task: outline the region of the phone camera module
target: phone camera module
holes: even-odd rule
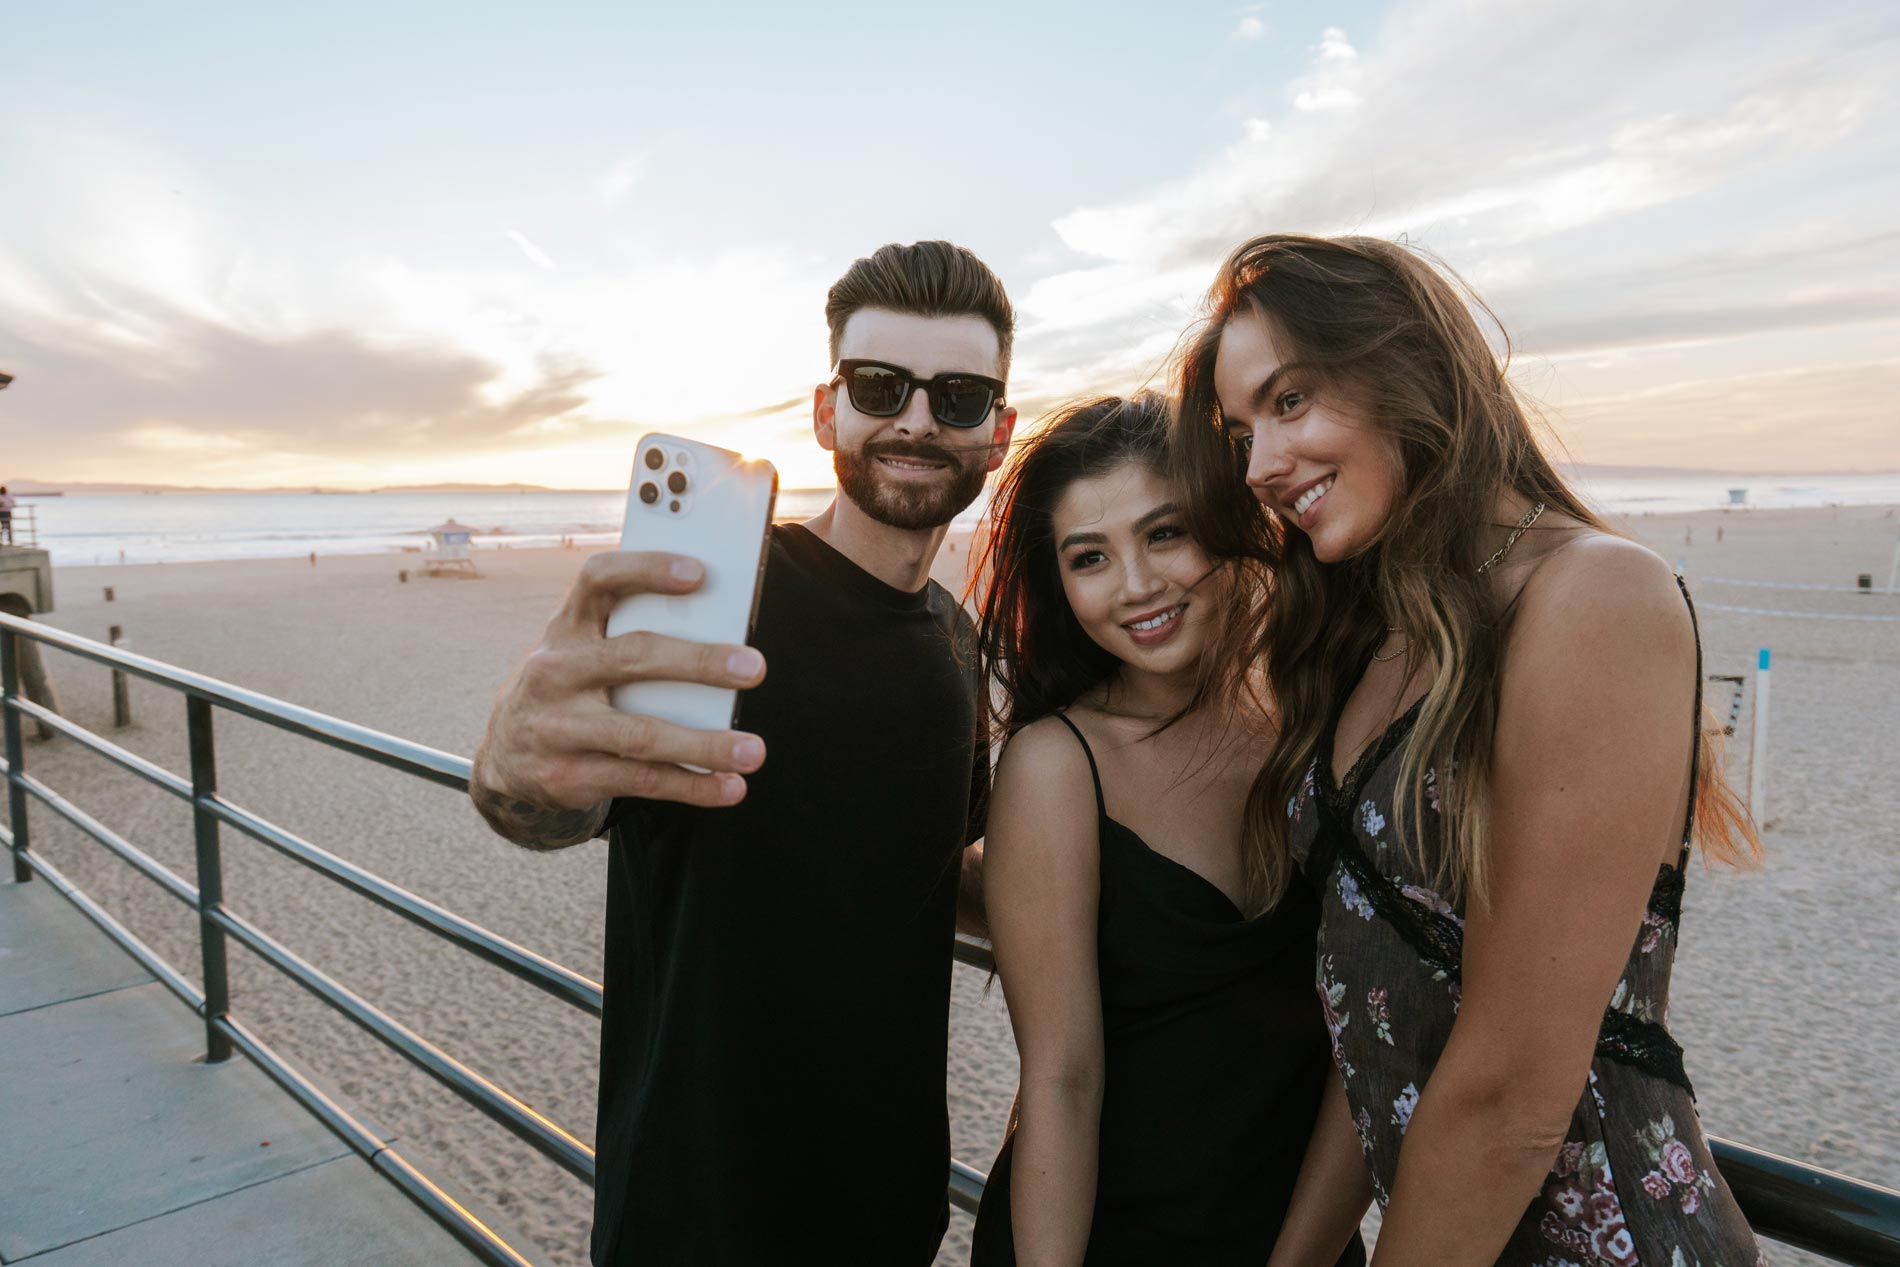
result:
[[[660,449],[656,447],[647,450],[644,456],[644,462],[648,469],[657,471],[662,468],[665,463],[665,453]]]
[[[682,494],[686,492],[688,485],[688,478],[684,472],[676,470],[667,475],[667,486],[669,491],[675,494]]]
[[[643,504],[652,505],[659,501],[660,493],[659,485],[649,482],[641,483],[639,491],[639,496]]]

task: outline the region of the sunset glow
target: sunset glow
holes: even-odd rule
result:
[[[358,488],[452,481],[620,487],[637,436],[666,429],[771,458],[788,488],[827,484],[830,464],[809,438],[810,392],[826,374],[823,293],[852,258],[886,241],[945,236],[976,249],[1009,284],[1022,320],[1011,396],[1027,417],[1068,396],[1148,381],[1188,322],[1221,254],[1247,233],[1272,229],[1404,235],[1457,267],[1491,303],[1518,343],[1518,380],[1548,411],[1573,456],[1585,462],[1773,470],[1900,469],[1900,243],[1890,209],[1900,204],[1900,27],[1861,4],[1527,6],[1428,2],[1322,8],[1093,6],[1086,22],[975,5],[933,18],[877,8],[808,29],[786,11],[650,20],[603,8],[583,22],[441,11],[430,21],[344,5],[312,31],[151,11],[39,6],[9,19],[0,107],[0,367],[19,379],[0,399],[0,480]],[[950,94],[925,74],[871,74],[879,49],[944,42],[1002,55],[992,83]]]

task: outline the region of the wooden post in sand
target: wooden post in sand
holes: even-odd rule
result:
[[[1750,812],[1758,828],[1765,827],[1767,822],[1765,794],[1770,686],[1770,648],[1761,648],[1759,654],[1752,726],[1748,803]]]
[[[127,674],[122,670],[115,667],[111,672],[114,724],[115,729],[124,729],[132,724]],[[109,628],[109,643],[114,646],[120,646],[122,641],[122,626],[112,624]]]

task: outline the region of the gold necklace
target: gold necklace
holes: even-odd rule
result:
[[[1499,549],[1475,570],[1478,575],[1482,575],[1506,556],[1526,531],[1531,528],[1546,509],[1545,503],[1539,501],[1522,518]],[[1370,659],[1376,663],[1387,662],[1403,654],[1409,645],[1409,640],[1386,655],[1374,654]],[[1387,627],[1388,634],[1401,632],[1397,627]]]
[[[1476,573],[1481,576],[1506,556],[1526,531],[1532,527],[1547,507],[1540,501],[1525,514],[1507,538],[1504,544],[1488,559],[1477,568]],[[1409,646],[1409,639],[1386,655],[1374,654],[1370,659],[1375,663],[1387,662],[1403,654]],[[1400,633],[1399,627],[1387,627],[1387,634]]]
[[[1494,565],[1504,558],[1521,537],[1537,520],[1545,510],[1545,503],[1539,502],[1522,518],[1503,544],[1493,555],[1477,568],[1477,574],[1482,575]]]

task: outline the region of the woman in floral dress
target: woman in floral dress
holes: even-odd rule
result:
[[[1270,236],[1247,242],[1226,261],[1209,298],[1210,320],[1183,360],[1181,472],[1191,489],[1244,473],[1280,534],[1274,598],[1248,649],[1263,658],[1281,714],[1281,740],[1252,791],[1248,830],[1270,850],[1290,852],[1322,904],[1316,973],[1339,1075],[1306,1167],[1328,1177],[1341,1223],[1362,1206],[1365,1180],[1384,1210],[1376,1266],[1508,1263],[1529,1267],[1746,1266],[1763,1261],[1751,1231],[1712,1161],[1666,1015],[1685,867],[1693,842],[1710,856],[1741,863],[1758,849],[1750,825],[1700,747],[1700,650],[1688,596],[1663,560],[1605,528],[1552,469],[1465,296],[1417,254],[1379,240]],[[1244,526],[1208,521],[1191,529],[1216,552]],[[1346,1152],[1363,1152],[1362,1183],[1338,1182]]]

